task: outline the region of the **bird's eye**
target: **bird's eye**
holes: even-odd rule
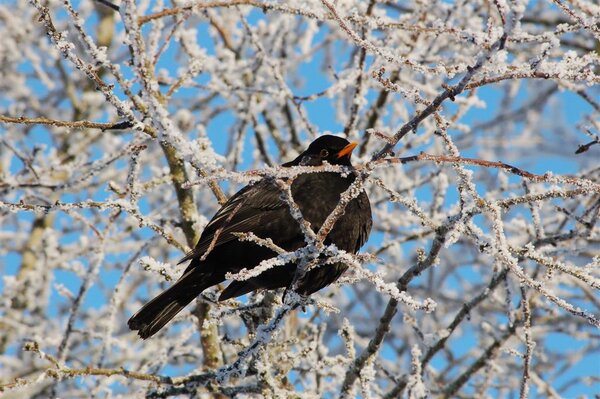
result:
[[[328,150],[324,149],[323,148],[320,152],[320,156],[323,158],[324,158],[328,157],[329,153]]]

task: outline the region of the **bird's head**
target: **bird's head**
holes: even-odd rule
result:
[[[295,159],[282,165],[287,167],[300,165],[307,166],[321,166],[324,160],[333,165],[342,165],[351,166],[350,160],[353,149],[357,146],[357,142],[350,142],[343,138],[331,135],[323,135],[312,142],[306,150]]]

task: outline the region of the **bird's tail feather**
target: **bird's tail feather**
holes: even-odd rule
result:
[[[172,319],[187,305],[198,295],[205,289],[217,283],[209,279],[205,279],[192,271],[185,274],[171,287],[147,303],[129,319],[128,325],[131,330],[137,330],[140,337],[144,339],[148,338],[154,335]]]

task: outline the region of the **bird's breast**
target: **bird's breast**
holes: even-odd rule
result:
[[[298,176],[292,185],[292,195],[303,215],[304,219],[310,223],[313,230],[317,232],[331,212],[335,209],[342,195],[354,181],[355,175],[345,177],[337,173],[323,172]],[[359,196],[348,203],[342,216],[337,220],[326,241],[334,243],[338,248],[348,251],[354,252],[358,250],[356,246],[359,236],[364,228],[362,214],[367,213],[370,221],[370,208],[366,194],[362,192]]]

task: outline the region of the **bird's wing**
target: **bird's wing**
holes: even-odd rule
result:
[[[274,184],[266,180],[262,180],[254,184],[244,187],[228,200],[214,216],[205,228],[195,248],[187,254],[179,263],[201,256],[212,246],[213,249],[225,243],[238,239],[234,233],[245,233],[252,232],[259,237],[266,238],[265,224],[260,222],[266,220],[274,220],[271,218],[281,218],[282,211],[287,211],[288,205],[280,198],[281,192]]]
[[[367,194],[363,191],[358,197],[356,201],[360,210],[357,212],[359,219],[359,233],[354,252],[358,252],[358,251],[365,243],[369,237],[372,226],[372,216],[370,202]]]

